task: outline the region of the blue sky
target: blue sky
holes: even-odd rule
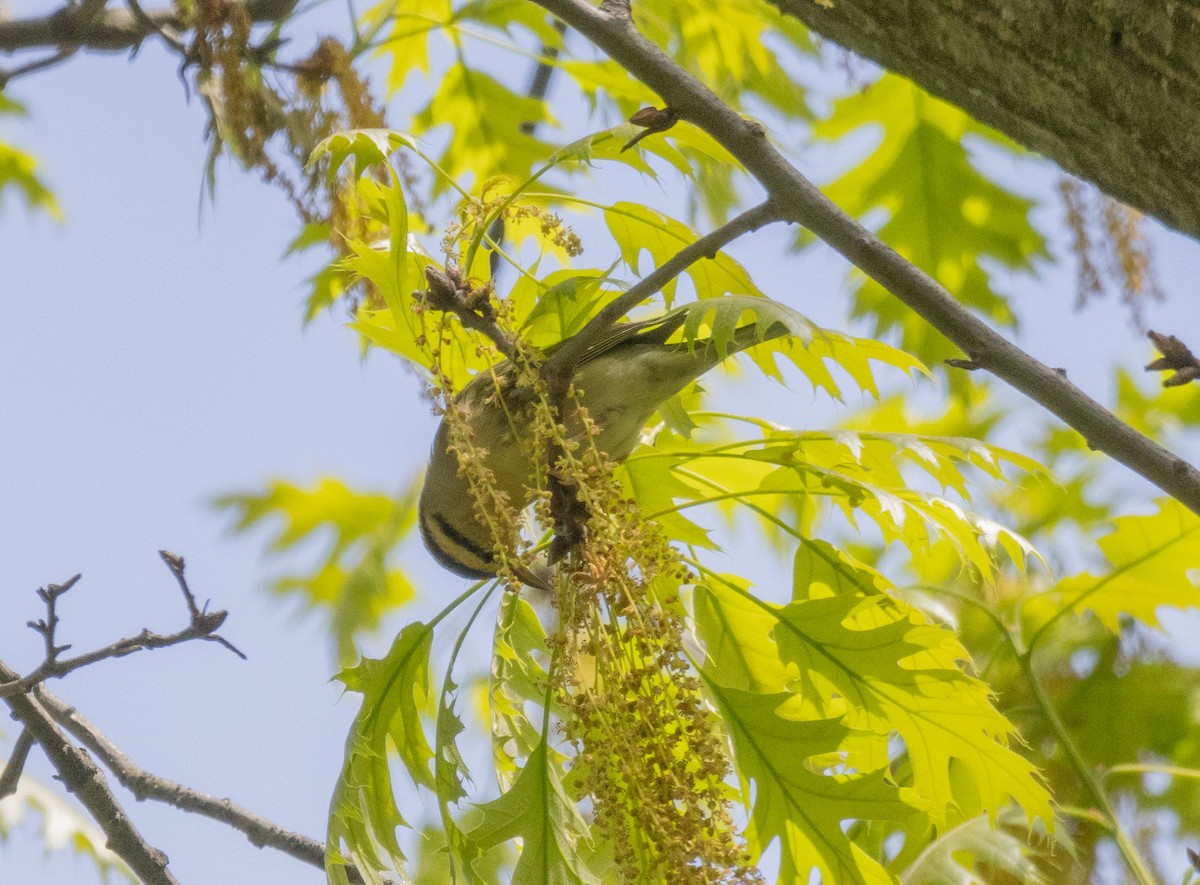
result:
[[[85,711],[142,766],[205,791],[230,797],[285,825],[319,837],[353,704],[339,701],[327,639],[318,624],[269,599],[263,587],[271,567],[260,560],[261,542],[231,537],[228,519],[207,504],[218,493],[257,487],[274,475],[306,481],[326,472],[388,491],[400,487],[435,426],[411,376],[387,358],[361,361],[352,336],[331,319],[300,329],[303,268],[278,258],[293,230],[280,196],[229,167],[223,168],[216,205],[198,212],[204,153],[201,108],[186,105],[171,62],[152,45],[132,65],[117,57],[84,57],[12,89],[34,115],[6,136],[37,153],[67,215],[62,227],[7,202],[0,220],[0,262],[8,282],[0,302],[0,451],[0,611],[0,645],[10,663],[26,671],[41,655],[38,638],[23,622],[42,616],[34,589],[82,571],[84,579],[62,604],[62,639],[82,651],[146,628],[166,632],[186,625],[181,596],[155,551],[163,546],[186,556],[197,596],[232,612],[223,633],[251,657],[244,663],[214,644],[195,644],[100,665],[52,688]],[[199,818],[129,801],[131,814],[184,882],[320,882],[322,875],[276,853],[256,850],[239,834]],[[54,883],[88,881],[87,866],[54,857],[44,864],[35,840],[17,838],[0,848],[0,880]],[[48,779],[47,767],[35,757],[30,772]]]
[[[306,483],[325,473],[341,476],[353,485],[388,491],[400,489],[425,457],[435,422],[414,378],[386,355],[361,358],[354,338],[333,315],[302,328],[303,279],[312,268],[280,257],[294,227],[280,194],[222,162],[215,204],[201,200],[204,113],[195,98],[188,106],[172,60],[149,42],[131,64],[120,56],[86,56],[13,84],[9,91],[32,111],[29,121],[5,121],[1,136],[35,153],[67,216],[62,226],[7,199],[0,213],[0,471],[0,647],[7,662],[27,671],[41,660],[41,640],[23,624],[42,615],[35,588],[82,571],[84,579],[61,604],[62,640],[83,651],[148,628],[165,633],[185,625],[178,589],[154,551],[165,547],[185,556],[196,595],[232,612],[222,633],[250,656],[244,663],[214,644],[198,643],[93,666],[49,687],[82,710],[142,766],[211,794],[227,796],[284,825],[319,837],[354,703],[328,681],[335,667],[321,625],[264,592],[276,565],[261,558],[261,540],[231,536],[228,517],[208,504],[217,494],[260,487],[271,476]],[[1108,398],[1113,362],[1140,366],[1150,352],[1111,303],[1076,316],[1069,267],[1016,282],[1018,308],[1027,318],[1020,342],[1048,363],[1062,365],[1094,396]],[[151,842],[168,853],[175,875],[187,883],[322,882],[322,874],[270,851],[254,849],[241,835],[199,817],[129,800],[126,806]],[[772,294],[804,287],[791,304],[834,325],[843,310],[842,264],[821,250],[802,261],[778,258],[783,233],[770,233],[734,249]],[[1151,326],[1185,334],[1200,327],[1189,269],[1197,259],[1194,242],[1155,233],[1168,306],[1149,311]],[[88,864],[58,856],[44,859],[35,839],[17,837],[0,847],[0,880],[54,884],[92,881]],[[426,590],[435,596],[459,592],[461,581],[438,571],[415,547],[409,563]],[[809,418],[812,398],[803,391],[777,408]],[[51,774],[35,753],[28,770],[44,780]],[[1048,212],[1043,226],[1062,236]],[[17,17],[40,11],[16,4]]]

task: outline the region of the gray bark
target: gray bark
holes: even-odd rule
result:
[[[769,0],[823,36],[906,77],[1080,177],[1095,183],[1105,192],[1193,237],[1200,237],[1200,3],[1195,0],[830,0]]]

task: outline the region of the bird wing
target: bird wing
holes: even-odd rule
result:
[[[685,313],[678,311],[645,320],[615,324],[609,328],[588,347],[580,359],[579,365],[584,364],[631,342],[662,345],[682,325],[686,317]],[[558,345],[546,352],[551,353]]]

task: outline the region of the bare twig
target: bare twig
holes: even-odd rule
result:
[[[12,80],[34,72],[52,67],[70,58],[78,51],[78,47],[67,47],[42,58],[8,70],[0,70],[0,90],[4,89]]]
[[[32,743],[43,745],[70,792],[79,792],[77,777],[86,777],[89,790],[95,782],[107,793],[104,777],[86,755],[67,743],[51,719],[67,730],[108,767],[139,801],[149,797],[221,821],[244,833],[255,846],[274,848],[307,863],[323,869],[326,849],[322,842],[290,831],[247,810],[228,799],[218,799],[152,774],[138,767],[95,726],[40,685],[44,679],[61,676],[88,663],[110,657],[119,657],[144,648],[155,648],[195,638],[221,640],[212,633],[226,617],[224,612],[207,613],[197,605],[186,580],[184,558],[164,550],[159,553],[177,579],[192,617],[192,627],[167,637],[145,631],[138,636],[76,658],[60,660],[58,655],[68,647],[56,645],[57,599],[73,587],[81,576],[37,591],[47,606],[47,617],[30,625],[45,637],[47,659],[30,676],[22,677],[0,662],[0,695],[25,725],[0,779],[0,799],[15,789]],[[175,882],[165,870],[166,858],[146,845],[144,851],[131,843],[137,831],[120,833],[129,854],[113,845],[108,827],[110,846],[147,882]],[[97,808],[115,807],[115,799],[98,794],[93,805],[83,802],[95,817]],[[153,853],[160,858],[160,870],[152,876],[144,856],[139,867],[138,854]],[[355,868],[346,867],[352,882],[364,881]],[[86,774],[80,763],[71,759],[86,760]]]
[[[44,687],[38,687],[35,697],[55,721],[78,740],[115,775],[118,781],[140,801],[150,799],[166,803],[188,812],[197,813],[226,824],[244,833],[255,847],[271,847],[311,865],[323,868],[325,847],[320,841],[290,831],[240,806],[229,799],[219,799],[150,773],[139,767],[101,731],[75,709],[48,692]]]
[[[52,584],[40,589],[36,592],[46,605],[47,615],[44,620],[27,622],[27,626],[43,636],[45,648],[45,661],[50,665],[56,663],[60,653],[70,649],[70,645],[56,646],[55,635],[59,619],[57,613],[57,599],[75,586],[82,576],[78,573],[62,584]]]
[[[926,273],[915,267],[828,199],[770,144],[760,123],[744,118],[637,31],[630,17],[628,0],[605,0],[598,9],[585,0],[533,0],[587,37],[611,58],[652,89],[685,120],[709,133],[746,167],[790,220],[804,225],[961,348],[972,362],[1015,387],[1079,432],[1090,447],[1105,452],[1151,482],[1195,512],[1200,513],[1200,471],[1126,424],[1049,366],[1044,365],[983,323]]]
[[[170,48],[179,54],[186,55],[187,49],[175,29],[168,23],[161,21],[157,21],[145,12],[141,5],[135,0],[126,0],[126,4],[137,22],[147,29],[147,32],[157,33]]]
[[[455,314],[464,328],[479,331],[491,340],[505,357],[513,357],[514,345],[496,323],[497,313],[491,302],[491,284],[473,288],[453,263],[448,263],[444,271],[430,265],[426,267],[425,273],[428,289],[415,292],[415,296],[423,308]]]
[[[107,10],[97,14],[84,3],[68,2],[55,12],[39,17],[0,21],[0,52],[9,53],[34,48],[83,49],[106,51],[119,51],[138,47],[147,36],[181,30],[187,25],[175,6],[143,10],[141,17],[128,9]],[[252,21],[279,21],[287,17],[295,7],[297,0],[226,0],[232,7],[243,3]]]
[[[67,647],[56,644],[57,600],[80,580],[80,575],[37,591],[47,606],[46,618],[29,624],[44,637],[47,658],[34,672],[23,678],[0,662],[0,695],[24,726],[0,779],[0,798],[15,790],[29,750],[35,741],[43,746],[70,792],[80,793],[80,778],[86,779],[85,789],[98,791],[91,804],[80,797],[110,837],[109,845],[147,882],[175,882],[166,869],[166,856],[143,844],[130,824],[114,825],[124,850],[113,844],[113,833],[97,815],[112,807],[123,820],[124,815],[106,787],[103,776],[86,755],[68,743],[52,722],[60,724],[108,767],[118,779],[140,801],[149,797],[215,819],[243,832],[255,846],[274,848],[317,868],[324,868],[325,846],[319,841],[290,831],[247,810],[228,799],[218,799],[152,774],[138,767],[93,724],[46,690],[40,683],[101,659],[124,656],[138,650],[163,647],[192,639],[207,639],[221,642],[241,654],[213,632],[225,620],[226,612],[208,613],[198,605],[186,579],[184,558],[165,550],[158,551],[179,584],[191,616],[191,627],[166,637],[144,630],[136,637],[124,639],[89,654],[63,660],[58,657]],[[355,868],[346,866],[351,882],[365,881]]]
[[[168,860],[165,854],[147,843],[111,792],[103,773],[87,754],[68,741],[42,706],[29,693],[16,693],[4,699],[15,717],[41,747],[67,790],[75,795],[107,837],[107,847],[121,857],[146,885],[177,885],[177,881],[167,868]],[[18,674],[0,661],[0,679],[10,684],[19,679]]]
[[[1200,377],[1200,361],[1180,339],[1174,336],[1161,334],[1150,330],[1148,336],[1162,355],[1145,367],[1146,371],[1173,371],[1172,375],[1165,377],[1162,383],[1164,387],[1182,386]]]
[[[37,591],[47,606],[47,619],[29,623],[30,627],[44,636],[46,655],[42,663],[28,675],[9,681],[0,681],[0,699],[26,692],[43,681],[53,678],[60,678],[77,669],[106,659],[123,657],[139,651],[163,648],[194,640],[212,641],[222,645],[243,659],[245,655],[216,632],[228,617],[225,611],[208,612],[198,607],[184,577],[184,562],[182,558],[167,551],[160,551],[160,555],[168,565],[183,590],[190,614],[190,625],[186,628],[173,634],[160,634],[144,629],[136,636],[123,638],[104,647],[72,658],[62,659],[58,655],[71,647],[55,645],[55,632],[58,622],[56,600],[80,579],[78,574],[62,585],[53,585]]]
[[[61,678],[76,670],[103,660],[123,657],[139,651],[163,648],[198,639],[215,641],[232,648],[227,641],[211,633],[218,627],[227,613],[217,612],[206,616],[186,629],[172,634],[160,634],[144,629],[138,635],[121,639],[107,646],[82,655],[60,660],[46,660],[28,675],[11,682],[0,683],[0,699],[28,691],[36,685],[49,679]],[[231,649],[241,657],[245,657],[239,650]]]
[[[0,776],[0,801],[15,792],[24,769],[28,754],[34,743],[34,738],[28,728],[23,728],[18,735],[8,762]]]
[[[179,555],[161,548],[158,553],[178,582],[182,591],[192,619],[194,620],[201,616],[201,611],[196,603],[195,598],[186,581],[185,574],[185,560]]]

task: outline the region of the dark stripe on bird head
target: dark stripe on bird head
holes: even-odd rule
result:
[[[427,548],[435,560],[444,568],[463,577],[474,578],[488,578],[496,575],[494,550],[484,548],[458,530],[441,514],[422,514],[419,524],[422,537]],[[461,557],[454,556],[446,547],[445,540],[453,543],[464,553],[473,557],[479,564],[475,565],[462,561]],[[435,528],[444,538],[439,538],[435,532]],[[432,520],[433,526],[429,524],[427,517]]]

